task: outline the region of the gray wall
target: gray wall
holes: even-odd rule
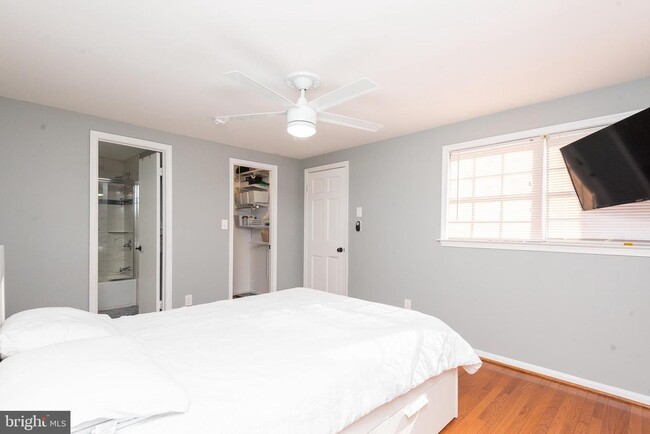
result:
[[[8,99],[0,98],[0,245],[6,245],[7,314],[11,314],[25,309],[44,306],[69,306],[88,309],[89,184],[89,130],[96,130],[169,144],[173,146],[173,244],[173,306],[183,306],[184,294],[192,294],[195,305],[228,297],[228,231],[220,230],[220,221],[229,216],[229,158],[239,158],[279,165],[278,221],[278,289],[299,286],[302,282],[302,164],[296,160],[161,132],[71,112]]]
[[[477,349],[645,394],[650,394],[650,258],[442,247],[435,241],[440,235],[440,190],[441,146],[476,139],[621,112],[650,106],[650,78],[480,118],[305,160],[304,168],[346,160],[350,160],[350,207],[349,294],[355,297],[401,306],[404,298],[411,298],[415,309],[437,316],[452,326]],[[353,232],[355,206],[363,206],[363,232]]]

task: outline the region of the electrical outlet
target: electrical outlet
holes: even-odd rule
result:
[[[411,304],[411,299],[404,299],[404,308],[407,309],[411,309],[412,303]]]
[[[228,220],[226,219],[222,219],[221,222],[221,229],[226,230],[228,229]]]
[[[189,294],[185,296],[185,306],[191,306],[192,304],[192,296],[193,295]]]

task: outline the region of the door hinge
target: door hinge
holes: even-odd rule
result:
[[[158,168],[157,171],[158,176],[163,176],[164,172],[163,173],[163,168]]]

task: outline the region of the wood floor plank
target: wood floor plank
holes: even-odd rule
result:
[[[569,391],[568,393],[564,384],[560,384],[551,400],[544,410],[540,419],[535,427],[531,432],[535,434],[545,434],[549,432],[549,429],[564,400],[569,396]]]
[[[570,408],[575,405],[575,391],[565,385],[560,385],[558,390],[564,393],[564,397],[557,409],[552,419],[546,428],[544,432],[555,434],[560,432],[569,414]]]
[[[525,433],[531,433],[543,415],[546,407],[551,401],[557,390],[559,386],[559,383],[551,383],[546,389],[543,395],[539,399],[536,406],[531,410],[530,414],[524,423],[520,431],[520,432]]]
[[[630,405],[619,401],[613,398],[609,398],[607,404],[604,421],[601,430],[601,434],[623,434],[626,432],[629,425],[630,411]]]
[[[506,429],[519,414],[523,406],[529,402],[530,398],[539,392],[539,386],[542,381],[541,378],[532,379],[530,378],[520,378],[517,384],[517,389],[509,391],[508,396],[504,403],[501,412],[494,415],[491,421],[487,422],[482,431],[487,434],[501,432],[507,432]]]
[[[631,406],[630,413],[630,420],[628,428],[627,434],[643,434],[642,429],[642,424],[643,410],[639,407],[635,406]]]
[[[642,434],[650,434],[650,409],[647,409],[647,408],[642,410],[642,419],[643,417],[642,424]]]
[[[516,378],[511,378],[510,382],[502,390],[497,397],[490,402],[490,403],[479,416],[483,423],[481,429],[473,432],[480,433],[492,433],[492,426],[497,423],[498,423],[499,419],[508,407],[511,397],[510,393],[508,391],[509,387],[515,386],[520,380]]]
[[[522,429],[527,420],[530,418],[534,408],[538,405],[540,397],[544,397],[548,388],[554,384],[547,379],[541,379],[541,381],[530,389],[530,393],[527,399],[522,399],[520,404],[516,409],[516,414],[511,415],[510,420],[506,419],[503,424],[498,425],[498,429],[502,429],[502,432],[515,433],[522,431]],[[553,396],[551,392],[549,396]]]
[[[550,433],[570,433],[574,432],[583,405],[587,394],[587,390],[580,390],[569,388],[571,394],[567,397],[558,411],[548,431]]]
[[[605,414],[606,410],[606,405],[608,398],[602,395],[599,395],[591,418],[587,432],[590,434],[600,434],[603,424]]]
[[[650,409],[632,404],[583,389],[505,367],[484,363],[483,368],[475,375],[459,375],[459,418],[454,420],[443,430],[443,434],[456,433],[545,433],[567,433],[582,434],[595,433],[650,434]]]
[[[589,428],[596,404],[598,399],[598,395],[588,392],[584,403],[577,421],[576,426],[574,430],[574,434],[586,434],[589,432]]]

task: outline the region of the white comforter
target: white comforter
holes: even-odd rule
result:
[[[443,371],[460,366],[473,374],[480,366],[480,360],[466,341],[440,320],[417,312],[301,288],[296,288],[276,293],[117,319],[114,324],[124,333],[138,338],[155,361],[177,379],[186,389],[190,397],[190,407],[188,413],[165,416],[126,428],[124,433],[220,433],[301,434],[336,433],[366,414]]]

